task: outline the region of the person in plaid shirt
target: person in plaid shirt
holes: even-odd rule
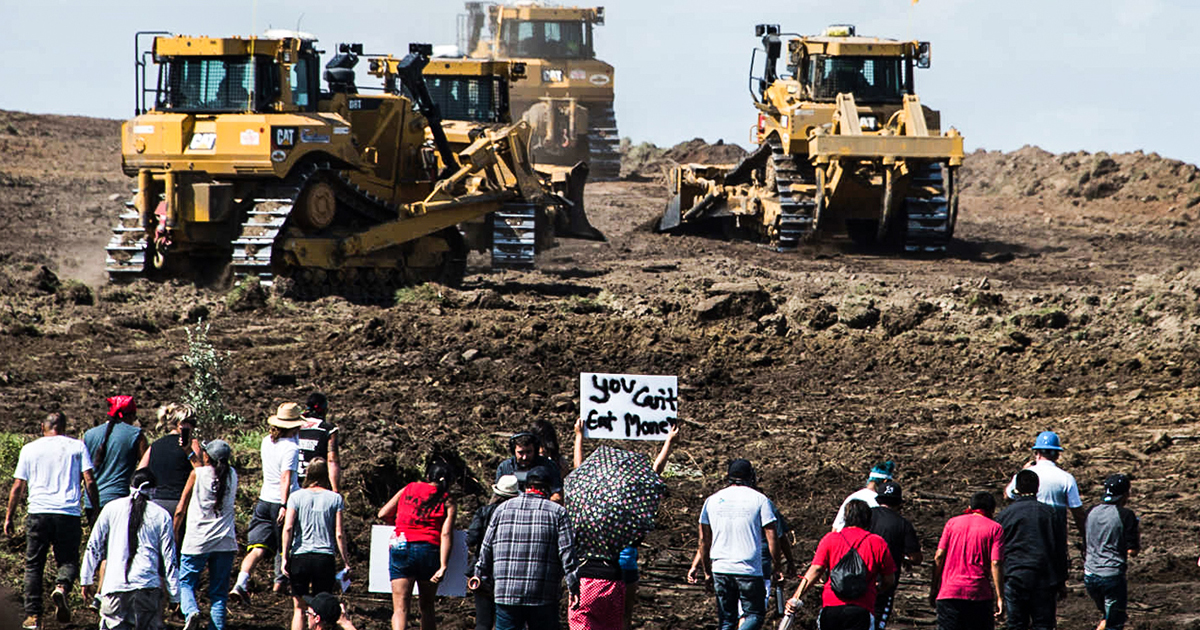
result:
[[[471,586],[476,589],[481,582],[493,584],[496,609],[496,630],[515,630],[521,628],[555,630],[559,628],[558,604],[560,595],[560,583],[565,577],[570,595],[570,605],[576,606],[579,594],[579,584],[571,521],[563,507],[549,500],[552,475],[541,466],[528,472],[525,493],[501,504],[495,511],[483,541]]]

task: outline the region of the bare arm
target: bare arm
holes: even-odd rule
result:
[[[772,560],[772,565],[775,569],[775,574],[774,579],[781,580],[783,574],[780,549],[781,545],[778,539],[776,528],[777,525],[773,523],[762,528],[766,540],[768,545],[768,550]]]
[[[99,497],[98,488],[94,479],[93,470],[82,471],[82,476],[86,493],[90,500],[92,506],[97,506],[93,509],[98,513]]]
[[[431,579],[434,582],[439,582],[443,577],[448,567],[453,544],[453,529],[456,512],[456,508],[454,504],[448,500],[446,511],[446,517],[442,527],[439,549],[440,553],[440,564],[439,568]]]
[[[573,463],[573,467],[577,468],[582,464],[583,458],[582,450],[583,430],[583,421],[581,419],[576,421],[574,428]]]
[[[400,491],[396,492],[388,502],[377,511],[377,518],[386,522],[391,521],[394,519],[399,500],[403,490],[402,488]]]
[[[280,485],[281,505],[286,506],[291,493],[291,484],[292,478],[295,472],[291,470],[284,470],[280,476]],[[279,515],[277,519],[280,523],[284,522],[286,507],[281,507]]]
[[[150,459],[150,450],[148,447],[142,455],[141,454],[140,460],[136,468],[138,470],[149,467]]]
[[[173,525],[177,542],[181,542],[182,533],[186,518],[187,510],[196,480],[196,474],[194,470],[190,473],[177,505],[173,518]]]
[[[1081,537],[1086,537],[1086,522],[1087,516],[1086,512],[1082,506],[1078,507],[1070,508],[1073,519]]]
[[[193,468],[197,468],[203,465],[203,458],[202,458],[200,441],[197,439],[193,439],[190,447],[189,456],[189,460]]]
[[[296,510],[291,507],[285,507],[285,514],[284,523],[282,529],[282,538],[281,551],[282,561],[281,570],[286,576],[288,573],[288,562],[292,539],[292,530],[294,526],[296,517]],[[341,543],[340,529],[337,531],[339,544]],[[340,520],[340,511],[337,516]]]
[[[896,584],[896,572],[880,575],[879,580],[878,592],[885,593],[891,591]]]
[[[10,491],[9,500],[6,511],[6,515],[3,528],[3,532],[5,536],[11,536],[13,531],[11,525],[13,517],[18,505],[23,501],[26,488],[26,481],[21,479],[14,479],[12,487]]]
[[[137,450],[139,461],[145,459],[148,465],[148,459],[146,459],[149,449],[149,445],[144,432],[140,432],[137,440],[135,443],[135,447]]]
[[[694,584],[711,577],[711,565],[710,554],[712,539],[712,531],[710,525],[704,524],[699,524],[699,538],[697,551],[687,576],[688,582]]]
[[[343,562],[344,568],[349,570],[350,564],[346,544],[346,539],[344,534],[343,519],[343,510],[337,510],[335,517],[335,533],[337,546]]]
[[[653,468],[656,473],[661,476],[665,469],[670,453],[673,448],[675,440],[679,434],[680,430],[680,425],[678,422],[670,427],[666,441],[663,444],[653,464]]]
[[[331,489],[335,492],[339,492],[340,482],[340,470],[338,441],[338,433],[335,431],[329,435],[329,440],[327,454],[327,465]]]
[[[791,599],[786,603],[785,610],[786,614],[794,614],[799,605],[794,602],[799,602],[810,587],[824,577],[825,571],[825,566],[814,563],[808,569],[805,574],[801,579]]]
[[[945,559],[946,553],[944,549],[939,548],[935,554],[931,575],[929,599],[930,605],[936,607],[937,596],[940,589],[940,583],[945,564]]]
[[[994,602],[994,613],[996,618],[1002,617],[1004,613],[1004,601],[1002,593],[1003,575],[1002,563],[998,561],[991,561],[991,572]]]

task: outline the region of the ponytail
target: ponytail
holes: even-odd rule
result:
[[[106,456],[108,443],[114,427],[120,420],[110,417],[106,423],[104,438],[93,459],[94,467],[98,470],[102,467]]]
[[[438,490],[422,504],[419,509],[423,511],[433,510],[436,506],[445,501],[448,491],[452,469],[445,463],[438,462],[430,465],[426,472],[426,482],[434,485]]]
[[[231,469],[228,459],[223,459],[213,462],[212,466],[214,470],[215,497],[214,512],[220,514],[223,504],[224,499],[228,491],[231,478]]]
[[[133,476],[131,483],[133,488],[127,535],[127,556],[125,564],[125,581],[129,580],[129,572],[137,552],[138,544],[138,534],[143,524],[146,506],[149,500],[150,490],[156,486],[156,480],[154,474],[148,469],[139,469]]]

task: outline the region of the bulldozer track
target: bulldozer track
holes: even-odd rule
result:
[[[915,171],[909,190],[912,194],[904,199],[905,219],[904,246],[907,253],[944,253],[953,234],[955,209],[952,200],[953,195],[948,193],[942,163],[930,162],[922,165]]]
[[[141,218],[134,201],[130,199],[125,201],[120,212],[109,243],[106,247],[106,270],[111,281],[118,282],[131,280],[142,275],[145,269],[147,250],[147,241],[144,228],[141,223]],[[133,191],[134,199],[138,191]]]
[[[780,205],[780,214],[776,228],[774,245],[780,250],[795,250],[803,241],[808,240],[813,233],[817,203],[815,196],[815,173],[810,165],[797,163],[795,157],[785,151],[778,138],[773,136],[768,142],[771,150],[768,159],[773,166],[776,192]]]
[[[532,269],[535,265],[537,230],[537,205],[526,203],[508,203],[492,215],[492,234],[491,263],[494,269]]]
[[[590,116],[588,135],[590,176],[593,181],[612,181],[619,178],[621,165],[619,145],[620,139],[612,101],[589,106],[599,111],[589,112]]]

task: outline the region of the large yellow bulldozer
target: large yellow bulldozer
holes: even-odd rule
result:
[[[742,230],[785,251],[825,233],[846,233],[858,244],[899,245],[909,252],[944,252],[953,234],[958,211],[957,172],[963,157],[963,139],[954,128],[941,133],[939,113],[922,105],[915,91],[914,68],[929,68],[930,44],[857,36],[853,25],[834,25],[817,37],[780,33],[778,25],[759,25],[755,30],[763,45],[752,58],[751,91],[759,114],[750,139],[759,146],[737,165],[680,165],[670,176],[671,198],[658,226],[660,231],[696,229]],[[785,40],[787,49],[785,74],[777,71]]]
[[[204,282],[255,275],[267,285],[281,280],[284,292],[304,298],[335,294],[367,300],[389,300],[396,287],[431,281],[456,286],[463,277],[468,250],[491,248],[490,234],[468,241],[457,226],[515,206],[544,213],[582,213],[584,208],[555,193],[548,178],[535,171],[528,157],[528,127],[522,123],[479,128],[457,150],[450,144],[422,72],[430,60],[431,46],[415,44],[403,59],[365,55],[390,71],[391,90],[359,91],[353,69],[363,55],[361,44],[343,44],[324,70],[326,89],[321,89],[320,53],[311,34],[271,31],[260,37],[207,38],[143,32],[136,36],[138,67],[136,117],[122,125],[122,157],[125,173],[137,178],[137,193],[121,216],[107,251],[110,279],[187,277]],[[587,225],[584,217],[563,225]]]
[[[614,71],[612,66],[596,58],[593,35],[595,27],[605,24],[604,7],[564,7],[531,0],[512,4],[472,1],[465,3],[466,13],[459,16],[459,52],[473,58],[514,60],[526,64],[529,79],[513,86],[511,104],[514,119],[524,119],[532,128],[531,143],[535,160],[540,164],[572,165],[581,160],[587,160],[594,179],[616,179],[620,170],[619,138],[614,109]]]

